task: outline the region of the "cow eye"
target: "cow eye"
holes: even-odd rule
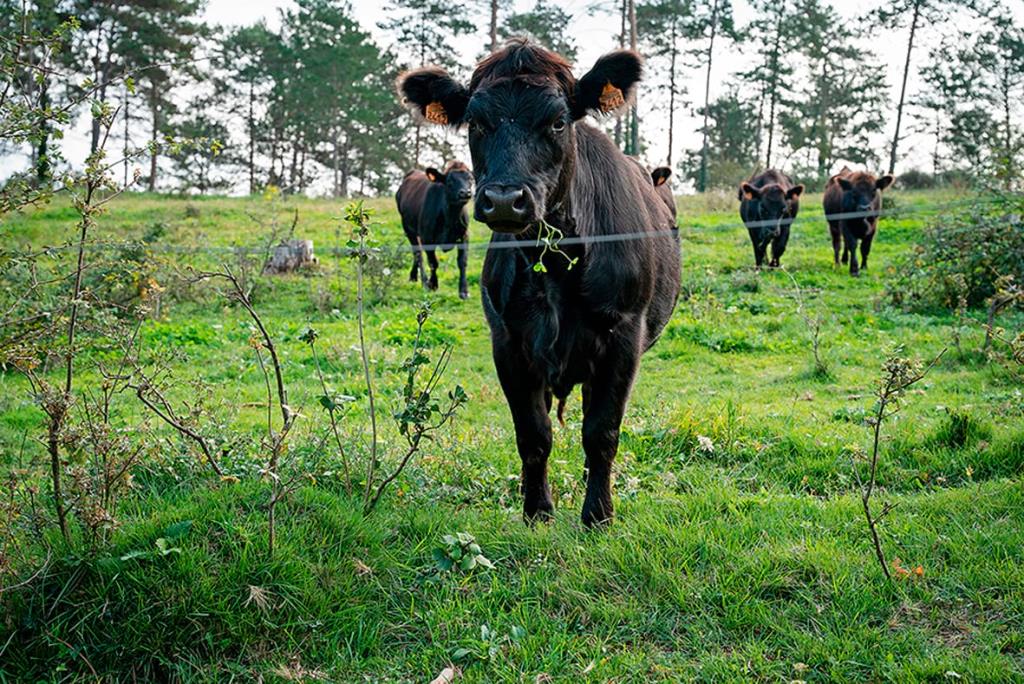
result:
[[[554,132],[558,133],[564,131],[566,127],[566,122],[562,119],[557,119],[551,124],[551,128]]]

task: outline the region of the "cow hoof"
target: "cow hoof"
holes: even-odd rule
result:
[[[606,503],[599,503],[595,505],[589,505],[585,504],[582,513],[581,518],[583,525],[589,528],[595,528],[604,526],[610,524],[613,518],[613,510],[610,501]]]
[[[858,278],[860,277],[860,273],[858,272],[851,272],[851,277]]]
[[[465,300],[469,299],[469,295],[468,291],[460,291],[459,294],[460,299]]]
[[[531,525],[539,522],[544,523],[551,522],[554,518],[554,507],[552,501],[548,500],[539,502],[533,505],[524,505],[523,519],[526,524]]]

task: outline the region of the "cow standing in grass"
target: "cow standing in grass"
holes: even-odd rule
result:
[[[582,385],[583,407],[582,442],[586,457],[587,489],[581,518],[588,526],[612,519],[611,473],[626,405],[642,354],[653,345],[671,315],[679,292],[680,254],[674,219],[646,169],[624,155],[604,132],[582,120],[590,112],[610,112],[626,106],[642,73],[641,58],[631,51],[617,51],[600,58],[590,72],[577,80],[565,58],[519,38],[480,62],[466,87],[437,67],[426,67],[402,75],[398,85],[401,97],[429,122],[467,129],[476,182],[475,216],[493,230],[481,277],[483,307],[491,329],[493,358],[512,416],[522,468],[525,519],[549,518],[554,511],[546,468],[552,445],[551,407],[554,396],[561,404],[576,385]],[[552,250],[536,240],[561,234],[570,240]]]
[[[770,169],[754,175],[740,186],[738,197],[740,201],[740,216],[747,228],[753,246],[756,268],[760,269],[765,261],[768,245],[771,244],[771,259],[768,265],[772,268],[777,268],[788,244],[791,226],[799,211],[799,199],[804,190],[804,185],[794,185],[788,175],[777,170]]]
[[[404,231],[414,250],[409,280],[415,282],[419,276],[425,289],[436,290],[438,286],[436,245],[445,251],[458,247],[457,260],[460,274],[459,294],[462,299],[468,298],[468,285],[466,275],[468,260],[468,215],[465,207],[472,195],[473,177],[467,166],[459,161],[450,161],[443,172],[428,167],[425,171],[415,170],[406,174],[396,194],[396,200]],[[423,265],[424,251],[430,268],[429,280]]]
[[[876,176],[867,172],[855,172],[844,166],[838,174],[830,178],[826,186],[823,198],[823,204],[831,235],[834,254],[834,263],[837,267],[840,262],[840,237],[843,242],[842,264],[849,262],[850,274],[855,277],[859,275],[859,270],[866,267],[873,240],[877,232],[878,217],[882,207],[881,192],[894,182],[893,175]],[[861,261],[859,265],[856,253],[858,241],[860,245]]]

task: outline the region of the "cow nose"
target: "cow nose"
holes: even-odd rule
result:
[[[529,221],[531,216],[531,205],[529,197],[524,188],[520,187],[500,186],[490,186],[483,190],[481,199],[477,206],[478,218],[484,222],[499,229],[504,225],[509,225],[515,227],[521,227]]]
[[[458,199],[464,201],[468,201],[472,196],[472,192],[469,190],[463,190],[458,193]]]

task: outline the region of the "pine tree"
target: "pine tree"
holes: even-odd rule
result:
[[[683,47],[684,24],[692,8],[689,0],[651,0],[637,6],[638,29],[648,62],[649,69],[654,65],[658,66],[654,73],[662,75],[664,84],[660,88],[668,92],[667,113],[668,120],[666,165],[672,167],[675,147],[675,114],[677,98],[684,94],[685,90],[680,82],[679,70]]]
[[[858,34],[839,18],[834,9],[818,0],[802,0],[794,14],[795,30],[801,37],[796,56],[798,81],[802,86],[786,99],[780,121],[787,144],[792,150],[806,152],[808,159],[808,172],[823,181],[828,175],[835,159],[843,158],[862,164],[877,164],[878,159],[870,137],[881,131],[885,97],[884,69],[874,62],[874,57],[855,43]]]
[[[549,49],[562,55],[571,61],[575,61],[577,50],[575,42],[566,31],[572,20],[572,16],[556,5],[545,0],[538,0],[530,11],[509,15],[502,25],[500,33],[505,39],[517,36],[526,36]]]
[[[473,33],[477,27],[468,19],[469,14],[465,5],[455,0],[391,0],[386,12],[390,19],[379,23],[379,27],[393,35],[397,53],[402,55],[406,64],[417,66],[428,64],[437,64],[458,75],[461,67],[454,59],[453,40],[459,36]],[[437,153],[443,155],[451,149],[437,131],[426,132],[420,123],[416,122],[414,128],[413,152],[412,165],[418,168],[424,147],[432,148]]]

